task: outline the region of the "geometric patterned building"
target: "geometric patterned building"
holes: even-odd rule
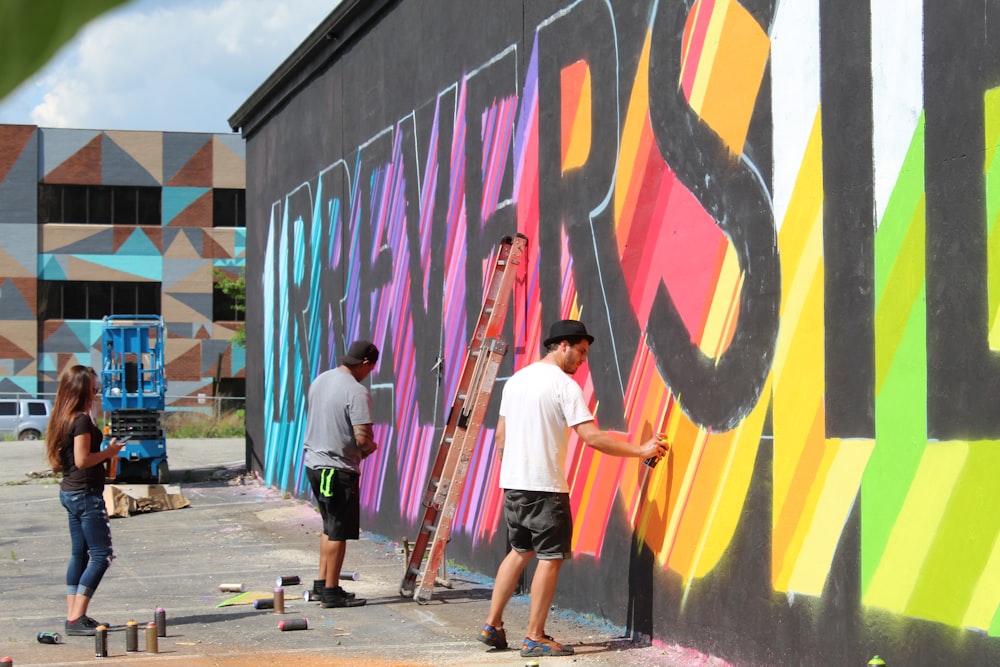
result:
[[[232,395],[243,395],[246,351],[229,343],[243,318],[214,286],[214,268],[237,278],[245,264],[245,146],[240,135],[228,134],[49,129],[28,125],[0,125],[0,393],[50,394],[56,390],[59,374],[68,365],[78,363],[100,367],[101,317],[110,314],[153,314],[162,316],[166,329],[165,355],[169,402],[180,406],[199,394],[211,396],[217,374]]]

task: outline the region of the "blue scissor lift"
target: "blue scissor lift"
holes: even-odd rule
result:
[[[117,478],[127,480],[151,479],[162,484],[169,480],[169,471],[167,463],[165,431],[162,423],[167,384],[164,369],[164,328],[162,318],[154,315],[139,315],[127,316],[114,315],[103,318],[102,347],[102,407],[108,420],[107,438],[132,436],[119,455]]]

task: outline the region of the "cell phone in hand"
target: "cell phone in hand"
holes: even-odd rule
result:
[[[119,444],[123,444],[130,440],[133,436],[129,434],[127,435],[117,437],[117,443]]]

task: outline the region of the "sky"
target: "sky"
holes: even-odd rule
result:
[[[87,24],[47,65],[0,102],[0,124],[30,124],[50,128],[200,132],[232,132],[227,120],[334,9],[341,0],[133,0]]]

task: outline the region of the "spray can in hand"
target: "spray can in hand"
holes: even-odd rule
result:
[[[650,457],[643,461],[645,465],[651,469],[656,467],[661,457]],[[665,446],[667,451],[665,455],[669,454],[670,446],[666,436],[663,434],[659,434],[656,439]]]

